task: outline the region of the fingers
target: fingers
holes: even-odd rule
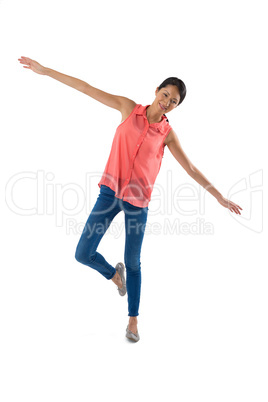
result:
[[[21,64],[25,64],[30,65],[31,61],[31,59],[23,56],[19,59],[17,60],[20,61]]]
[[[235,212],[237,215],[237,213],[241,214],[240,213],[238,209],[238,206],[236,204],[229,200],[227,200],[227,207],[231,212]]]
[[[231,212],[236,212],[234,213],[242,215],[241,214],[240,212],[239,209],[242,210],[243,210],[240,206],[230,201],[228,201],[228,208],[229,208]]]
[[[17,60],[24,61],[22,60],[26,61],[30,59],[25,58],[27,57],[21,56],[21,58]]]
[[[235,212],[236,214],[240,214],[241,216],[241,214],[237,207],[232,207],[230,208],[231,212]],[[239,208],[241,209],[240,206]]]
[[[21,64],[25,64],[29,65],[31,64],[24,59],[17,59],[19,60]]]
[[[17,60],[20,61],[21,64],[25,64],[27,66],[23,66],[23,68],[31,69],[31,66],[30,59],[23,56],[19,59]]]

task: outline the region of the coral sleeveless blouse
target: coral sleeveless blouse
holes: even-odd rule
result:
[[[117,128],[114,137],[109,157],[104,172],[98,185],[100,188],[102,184],[107,186],[115,192],[115,197],[122,199],[135,206],[140,207],[147,207],[151,199],[151,195],[155,181],[160,169],[165,147],[164,140],[172,128],[169,124],[166,116],[163,114],[161,122],[149,124],[146,114],[146,110],[151,105],[143,106],[137,103],[130,115]]]

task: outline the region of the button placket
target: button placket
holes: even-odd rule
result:
[[[145,125],[145,128],[139,140],[140,141],[137,145],[136,143],[136,149],[132,157],[132,160],[129,172],[129,176],[128,177],[125,181],[125,184],[128,184],[131,178],[131,176],[134,164],[135,158],[137,154],[139,148],[142,143],[149,128],[148,120]],[[121,195],[124,196],[124,194]]]

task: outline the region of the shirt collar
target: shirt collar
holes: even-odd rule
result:
[[[135,112],[138,115],[143,115],[148,122],[146,112],[147,108],[151,105],[141,106],[143,105],[139,104]],[[158,127],[158,126],[162,125],[162,124],[167,118],[166,116],[162,115],[162,117],[161,122],[158,122],[150,124],[150,126]]]

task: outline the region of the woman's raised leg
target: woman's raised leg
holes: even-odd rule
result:
[[[107,279],[112,279],[116,273],[116,271],[114,267],[108,263],[102,255],[96,251],[99,244],[103,236],[107,230],[115,216],[121,211],[118,201],[113,195],[103,191],[101,187],[101,190],[97,200],[89,216],[77,246],[75,256],[77,261],[94,269],[100,273]]]

